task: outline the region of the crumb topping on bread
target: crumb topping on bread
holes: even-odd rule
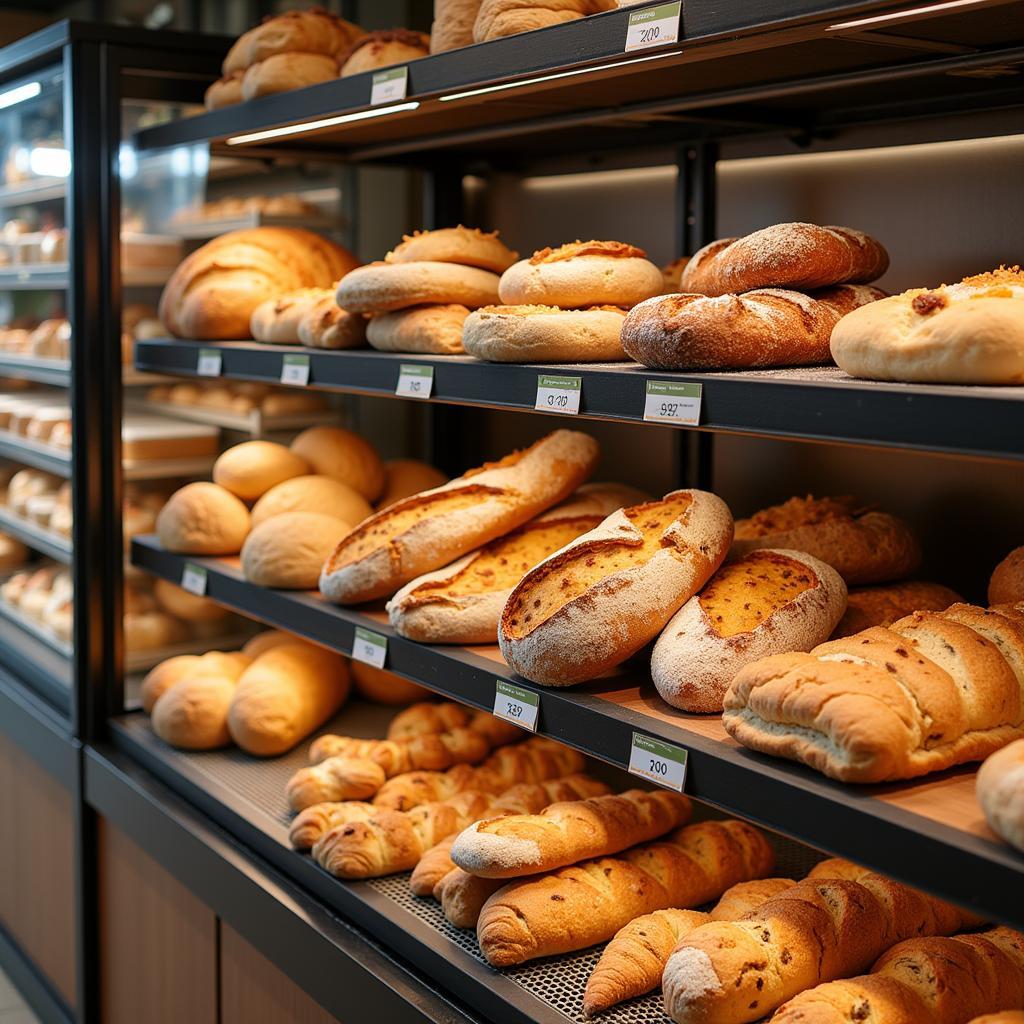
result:
[[[786,531],[803,526],[813,525],[832,520],[858,518],[870,509],[852,496],[814,498],[812,494],[805,497],[794,497],[779,505],[767,508],[756,513],[747,519],[738,520],[735,525],[735,539],[740,540],[750,540]]]
[[[546,247],[535,252],[529,262],[534,265],[564,261],[579,257],[595,255],[616,258],[646,258],[647,254],[644,250],[626,243],[614,241],[602,241],[592,240],[585,242],[577,240],[574,242],[565,244],[556,248]]]

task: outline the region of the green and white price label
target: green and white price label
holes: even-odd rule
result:
[[[540,375],[538,381],[535,405],[537,410],[573,415],[579,413],[582,390],[582,378],[578,376],[562,376]]]
[[[681,0],[635,11],[630,13],[624,51],[628,52],[677,42],[682,4]]]
[[[198,376],[211,377],[218,377],[221,375],[222,363],[222,357],[220,352],[216,349],[202,348],[199,352],[196,371]]]
[[[684,787],[688,754],[684,748],[658,740],[641,733],[633,732],[628,771],[633,774],[649,780],[667,788],[682,792]]]
[[[304,386],[309,383],[310,369],[310,363],[308,355],[292,354],[283,357],[280,379],[281,383],[291,385]]]
[[[399,377],[395,392],[397,396],[425,399],[429,398],[432,392],[433,376],[434,371],[433,366],[413,364],[401,364]]]
[[[702,385],[698,383],[679,383],[667,381],[647,380],[643,420],[649,421],[691,426],[699,425],[702,394]]]
[[[205,596],[207,585],[207,572],[205,568],[187,562],[182,573],[181,584],[183,589],[197,596]]]
[[[370,665],[378,669],[384,667],[387,651],[387,637],[360,627],[356,627],[352,653],[353,659]]]
[[[532,732],[536,731],[539,714],[540,696],[535,693],[499,679],[496,682],[496,692],[493,712],[494,716],[503,719]]]
[[[401,66],[373,73],[370,104],[375,105],[402,100],[406,97],[408,74],[408,66]]]

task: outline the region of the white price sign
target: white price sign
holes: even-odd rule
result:
[[[196,371],[198,376],[213,377],[218,377],[221,375],[222,359],[221,353],[215,349],[204,348],[199,350],[199,354]]]
[[[415,364],[401,364],[399,377],[395,392],[399,396],[426,399],[431,396],[434,370],[432,366]]]
[[[387,647],[387,637],[360,627],[356,627],[352,653],[352,659],[371,665],[376,668],[383,668],[386,659]]]
[[[539,375],[535,404],[537,410],[573,415],[579,413],[582,388],[582,378],[577,376],[563,376]]]
[[[641,733],[633,732],[628,771],[633,774],[649,780],[667,788],[682,792],[684,787],[688,754],[685,749],[653,738]]]
[[[207,572],[205,568],[186,562],[181,579],[181,588],[197,596],[205,596],[207,585]]]
[[[305,355],[285,355],[283,359],[280,380],[284,384],[303,386],[309,383],[310,367],[309,357]]]
[[[374,105],[401,100],[406,97],[408,74],[408,67],[401,66],[373,73],[370,104]]]
[[[667,3],[630,13],[624,51],[626,52],[674,43],[678,40],[682,1]]]
[[[667,381],[647,380],[643,418],[645,421],[660,422],[681,425],[694,426],[699,425],[702,393],[702,385],[698,383],[679,383]]]
[[[539,714],[540,695],[500,679],[496,681],[496,692],[493,713],[496,717],[503,719],[532,732],[536,731]]]

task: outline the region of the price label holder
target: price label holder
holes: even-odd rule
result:
[[[532,732],[536,731],[539,714],[540,696],[535,693],[499,679],[496,682],[496,691],[493,715]]]
[[[186,563],[181,577],[181,588],[197,596],[205,596],[207,587],[207,572],[205,568],[191,563]]]
[[[220,377],[222,369],[222,355],[217,349],[203,348],[199,350],[196,372],[198,376],[211,377]]]
[[[628,772],[668,788],[681,792],[684,788],[688,753],[684,748],[653,738],[641,733],[633,732]]]
[[[540,375],[538,379],[535,406],[536,410],[572,415],[579,413],[582,390],[582,378],[578,376],[562,376]]]
[[[408,77],[408,66],[400,66],[373,73],[370,104],[375,105],[402,100],[406,98]]]
[[[428,365],[412,364],[401,364],[399,377],[395,392],[397,396],[425,399],[429,398],[432,392],[434,367]]]
[[[643,419],[647,421],[689,426],[699,426],[702,394],[702,385],[698,383],[682,383],[654,380],[647,380]]]
[[[360,627],[356,627],[352,653],[353,659],[370,665],[379,669],[384,667],[387,651],[387,638],[382,635]]]
[[[624,50],[626,52],[675,43],[678,39],[682,2],[678,1],[630,12]]]
[[[293,354],[283,356],[280,380],[282,384],[304,386],[309,383],[310,369],[310,363],[309,356]]]

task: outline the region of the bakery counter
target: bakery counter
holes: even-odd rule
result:
[[[16,538],[34,550],[63,564],[70,565],[72,558],[72,546],[70,538],[54,532],[22,516],[14,514],[9,508],[0,505],[0,530]]]
[[[682,415],[682,409],[647,408],[650,381],[699,386],[699,427],[706,430],[805,440],[832,441],[1011,459],[1024,458],[1024,387],[998,387],[892,384],[857,380],[832,367],[701,373],[653,371],[633,363],[562,365],[491,364],[466,356],[415,356],[364,350],[331,351],[249,342],[217,343],[221,378],[279,384],[287,357],[307,357],[309,387],[380,396],[395,396],[403,365],[427,367],[432,374],[431,402],[537,412],[540,376],[577,377],[580,383],[579,416],[628,422],[672,422],[666,415]],[[213,343],[165,339],[140,341],[136,346],[136,365],[139,370],[179,376],[198,376],[200,353]]]
[[[920,781],[881,787],[842,785],[795,764],[759,755],[733,743],[717,717],[683,714],[663,703],[643,672],[616,676],[573,689],[545,689],[514,676],[493,647],[430,646],[403,639],[392,630],[382,609],[354,610],[328,604],[318,594],[265,589],[246,582],[235,559],[189,558],[164,552],[153,537],[133,541],[132,563],[178,584],[189,564],[205,570],[205,594],[216,602],[349,655],[359,626],[386,638],[386,668],[441,694],[485,710],[494,710],[497,681],[509,681],[539,696],[538,731],[620,768],[628,767],[635,732],[680,746],[687,754],[685,793],[832,853],[858,861],[1019,927],[1024,923],[1024,908],[1009,906],[1004,895],[1024,882],[1024,857],[990,834],[974,796],[974,770],[969,767],[932,775]]]
[[[0,377],[12,378],[31,381],[51,386],[65,388],[70,387],[70,361],[65,359],[41,358],[2,352],[0,356]]]

